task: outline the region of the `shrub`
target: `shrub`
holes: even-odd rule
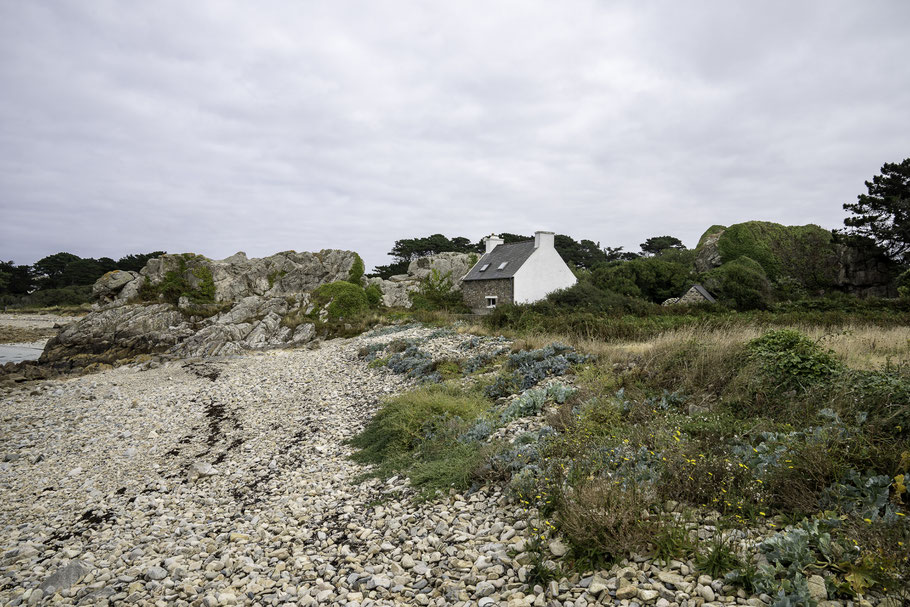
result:
[[[380,307],[383,295],[379,285],[371,284],[364,289],[367,299],[369,307],[373,309]]]
[[[451,386],[435,385],[403,394],[386,401],[373,418],[349,443],[358,450],[351,456],[355,461],[376,465],[376,474],[387,475],[401,473],[408,474],[413,485],[431,491],[448,487],[465,488],[489,455],[491,447],[486,446],[478,447],[478,442],[459,440],[474,428],[491,403],[480,396]]]
[[[321,285],[311,293],[311,301],[319,308],[327,305],[326,309],[329,320],[349,319],[365,313],[369,307],[367,296],[361,286],[344,281],[337,281]]]
[[[354,261],[349,271],[347,281],[353,284],[360,286],[362,277],[363,277],[365,269],[364,263],[361,257],[355,251],[354,256]]]
[[[501,397],[531,388],[545,377],[563,375],[568,370],[571,364],[586,362],[587,357],[576,354],[573,348],[558,343],[554,343],[544,348],[530,351],[523,351],[510,355],[505,367],[507,371],[512,371],[500,376],[493,385],[487,387],[485,391],[486,395],[495,398]]]
[[[772,292],[771,283],[763,267],[752,259],[746,256],[742,256],[707,273],[704,278],[705,286],[718,296],[720,300],[729,302],[738,310],[766,309],[772,301]]]
[[[436,268],[432,268],[429,275],[420,283],[417,291],[409,294],[412,304],[412,309],[419,311],[445,310],[449,311],[466,312],[468,308],[463,301],[461,292],[456,290],[452,281],[451,272],[441,273]]]
[[[898,293],[901,298],[910,299],[910,269],[897,276],[896,283]]]
[[[644,518],[641,514],[653,505],[640,487],[633,483],[626,484],[606,479],[595,479],[576,486],[570,500],[564,495],[559,502],[555,515],[560,529],[569,541],[573,555],[580,560],[596,565],[601,562],[612,562],[633,552],[644,552],[649,542],[657,533],[660,523],[653,517]]]
[[[668,298],[680,296],[691,279],[691,264],[658,256],[656,257],[640,258],[629,261],[596,265],[591,274],[591,281],[597,288],[627,296],[640,297],[659,304]]]
[[[206,258],[188,253],[164,257],[177,261],[177,268],[166,271],[162,281],[154,285],[147,279],[140,289],[140,299],[147,300],[155,300],[160,299],[176,305],[182,297],[186,297],[192,304],[207,304],[215,302],[215,287],[212,273],[210,267],[201,264]],[[188,262],[193,262],[194,266],[190,269]]]
[[[830,351],[824,349],[804,335],[792,329],[771,330],[764,335],[748,343],[752,359],[757,362],[760,373],[778,389],[785,390],[805,387],[813,383],[828,379],[842,371],[841,365]]]

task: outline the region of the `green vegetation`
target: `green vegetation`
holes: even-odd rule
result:
[[[189,253],[165,256],[165,263],[176,262],[176,268],[166,271],[163,280],[157,284],[153,284],[147,279],[140,291],[140,298],[147,301],[162,300],[175,305],[179,302],[180,298],[185,297],[193,304],[210,304],[215,302],[215,287],[211,269],[204,263],[208,260],[204,257]]]
[[[773,295],[771,283],[764,269],[759,263],[747,256],[743,255],[707,273],[704,279],[704,286],[738,310],[767,309],[772,301]]]
[[[287,275],[287,270],[274,270],[268,274],[267,277],[268,284],[270,290],[274,285],[274,284],[286,275]]]
[[[834,284],[839,263],[832,242],[832,233],[815,225],[797,226],[786,226],[769,222],[752,221],[729,226],[716,242],[723,262],[731,262],[745,256],[759,264],[771,281],[777,281],[785,277],[792,279],[809,291],[829,288]]]
[[[349,271],[348,282],[359,286],[365,270],[365,266],[361,257],[355,251],[354,255],[355,259]]]
[[[463,301],[461,292],[454,289],[451,272],[441,273],[437,269],[433,268],[430,273],[421,283],[417,291],[409,294],[413,309],[419,311],[443,310],[453,312],[470,312]]]
[[[832,598],[848,599],[860,593],[893,591],[910,576],[907,476],[910,468],[910,367],[893,364],[885,351],[883,364],[870,361],[866,354],[881,350],[889,333],[872,327],[813,338],[790,327],[765,331],[752,327],[714,329],[696,326],[639,345],[590,343],[599,356],[591,359],[559,344],[511,353],[493,375],[463,386],[475,362],[435,361],[414,342],[399,340],[364,348],[360,356],[392,370],[438,382],[389,401],[354,442],[358,461],[376,464],[376,474],[408,474],[428,498],[436,491],[492,481],[505,482],[513,499],[540,525],[529,549],[531,578],[539,582],[561,574],[545,564],[542,546],[547,535],[558,531],[570,546],[569,558],[563,565],[585,571],[640,553],[654,558],[694,560],[700,572],[741,585],[749,592],[770,594],[780,604],[809,604],[807,579],[822,574]],[[519,435],[512,443],[490,439],[497,427],[540,414],[547,423],[542,430]],[[764,540],[745,550],[732,531],[746,528],[762,532]],[[910,344],[905,327],[892,336],[894,352],[907,354]],[[574,373],[575,388],[550,380],[546,378]],[[708,541],[697,541],[695,531],[707,522],[711,524]]]
[[[363,287],[344,281],[337,281],[320,286],[311,293],[311,300],[319,309],[325,307],[328,320],[333,321],[344,319],[351,319],[365,313],[369,308],[369,301]]]
[[[847,227],[844,231],[850,238],[871,242],[892,261],[905,267],[910,265],[910,157],[899,163],[886,163],[882,166],[880,175],[874,176],[871,182],[864,182],[868,193],[859,195],[856,203],[847,203],[843,205],[844,211],[849,211],[852,215],[843,221]]]
[[[164,252],[158,251],[152,253],[127,255],[116,261],[105,257],[99,259],[85,258],[66,252],[57,253],[43,258],[32,265],[17,265],[12,261],[0,262],[0,305],[16,307],[37,307],[81,305],[92,301],[92,285],[104,274],[113,270],[138,271],[152,258],[162,256]]]
[[[405,473],[409,475],[413,484],[426,490],[430,496],[434,490],[455,487],[463,489],[468,486],[489,453],[473,444],[459,441],[459,437],[468,431],[477,418],[483,415],[490,404],[481,395],[466,392],[454,387],[436,384],[407,393],[389,400],[351,444],[360,450],[353,456],[356,461],[377,465],[376,473],[382,475]]]

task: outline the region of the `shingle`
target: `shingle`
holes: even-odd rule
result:
[[[534,251],[534,240],[500,245],[493,249],[490,253],[483,256],[468,273],[463,280],[486,280],[512,277]],[[483,272],[479,271],[486,263],[490,266]],[[499,267],[506,262],[506,267],[500,271]]]

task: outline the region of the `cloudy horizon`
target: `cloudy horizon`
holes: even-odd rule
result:
[[[910,4],[905,2],[637,3],[631,2],[363,3],[221,2],[20,2],[0,0],[0,258],[25,264],[61,250],[91,258],[163,250],[222,258],[241,250],[256,258],[284,250],[352,249],[363,255],[368,268],[384,263],[395,240],[439,233],[476,239],[492,232],[530,233],[541,228],[634,251],[649,236],[672,234],[692,248],[708,226],[754,220],[842,228],[844,203],[853,201],[883,164],[910,157],[910,35]]]

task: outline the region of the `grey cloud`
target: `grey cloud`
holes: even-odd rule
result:
[[[114,2],[7,3],[0,5],[0,254],[23,264],[62,249],[90,257],[151,250],[193,250],[218,258],[242,249],[253,255],[334,247],[357,249],[371,266],[382,262],[395,239],[440,232],[477,238],[492,231],[529,232],[540,227],[633,250],[649,235],[672,233],[691,245],[710,224],[758,219],[840,226],[843,202],[851,201],[883,163],[907,157],[910,41],[904,33],[910,10],[904,2],[652,3],[576,1],[561,3],[300,3],[158,2],[127,6]]]

